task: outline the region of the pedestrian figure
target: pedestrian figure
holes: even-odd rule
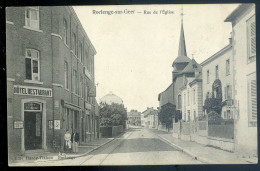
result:
[[[64,136],[65,144],[65,151],[69,151],[71,148],[71,135],[69,131],[67,130]]]
[[[72,143],[72,149],[74,153],[78,153],[78,147],[79,139],[79,135],[78,131],[75,131],[72,135],[71,139]]]

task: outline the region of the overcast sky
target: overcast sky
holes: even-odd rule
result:
[[[98,83],[97,88],[97,100],[107,94],[111,91],[123,99],[124,103],[128,110],[135,109],[142,112],[148,107],[152,107],[157,108],[159,104],[158,99],[158,94],[166,89],[171,83],[172,63],[177,56],[180,32],[181,15],[181,5],[139,5],[137,6],[75,6],[73,7],[97,52],[95,59],[95,82]],[[183,9],[184,15],[183,20],[187,54],[191,59],[193,54],[195,60],[200,63],[218,51],[229,43],[230,32],[232,31],[231,23],[224,22],[225,19],[239,4],[226,4],[224,5],[183,5]],[[104,14],[93,14],[93,10],[100,11],[120,11],[123,10],[131,11],[135,9],[134,14],[114,14],[110,15]],[[169,10],[173,12],[171,15],[160,14],[160,10]],[[151,11],[151,14],[144,14],[144,10]],[[159,14],[153,14],[155,10]]]

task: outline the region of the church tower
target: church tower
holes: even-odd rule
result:
[[[173,77],[173,79],[187,66],[190,61],[191,63],[191,59],[188,57],[187,56],[185,40],[183,25],[183,10],[182,8],[181,17],[181,26],[180,35],[179,44],[178,55],[176,59],[174,61],[172,65],[173,69],[172,75]]]

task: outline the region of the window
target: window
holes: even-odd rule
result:
[[[68,44],[67,41],[68,43],[67,36],[68,38],[67,33],[68,33],[67,28],[68,28],[66,19],[63,20],[64,34],[64,43],[67,44]]]
[[[26,78],[27,80],[40,81],[40,66],[39,55],[39,51],[32,49],[26,49],[25,67],[26,71]]]
[[[231,85],[227,85],[225,88],[225,99],[232,99],[232,92]]]
[[[217,80],[219,77],[219,71],[218,64],[215,68],[215,73],[216,75],[215,76]]]
[[[182,107],[181,100],[181,95],[178,95],[178,108],[180,111]]]
[[[65,88],[68,89],[68,64],[65,60],[64,67],[64,80]]]
[[[78,93],[77,90],[78,85],[77,82],[78,82],[77,79],[77,72],[74,68],[73,73],[73,92],[77,94]]]
[[[82,43],[80,43],[78,56],[80,61],[81,62],[82,62],[82,58],[83,52],[82,53],[83,48]]]
[[[83,94],[84,96],[83,91],[83,78],[84,77],[80,76],[80,88],[79,89],[80,93],[79,93],[82,98],[83,98]]]
[[[255,21],[255,16],[251,17],[247,22],[247,32],[248,36],[247,34],[248,42],[248,61],[249,63],[255,61],[256,57],[256,38]]]
[[[193,92],[193,104],[196,104],[196,97],[195,99],[196,91],[194,87]]]
[[[226,61],[226,75],[229,75],[230,73],[230,60],[228,58]]]
[[[257,120],[257,92],[256,75],[254,74],[250,77],[252,78],[248,78],[248,105],[249,121],[249,126],[256,126]]]
[[[27,26],[35,29],[39,29],[39,7],[27,7],[25,11],[25,26]]]
[[[190,99],[189,94],[190,96],[189,91],[188,89],[187,96],[187,104],[189,107],[190,103]]]
[[[186,94],[184,92],[184,101],[183,99],[184,105],[184,110],[186,106]]]
[[[85,100],[88,100],[88,88],[86,84],[85,89]]]
[[[211,82],[210,81],[209,76],[209,70],[207,70],[207,83]]]
[[[76,56],[77,41],[76,38],[76,34],[74,33],[73,32],[72,39],[72,50]]]

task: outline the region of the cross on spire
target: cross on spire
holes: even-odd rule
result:
[[[183,18],[184,14],[183,11],[183,7],[181,7],[181,14],[180,12],[181,17],[181,21],[183,24]]]

